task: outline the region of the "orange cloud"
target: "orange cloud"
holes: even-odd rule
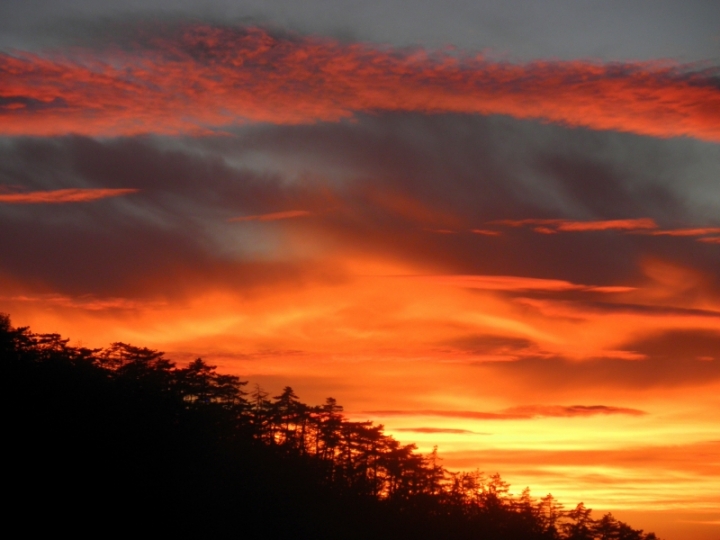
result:
[[[718,454],[718,441],[682,441],[673,446],[654,440],[635,446],[620,446],[592,448],[492,449],[466,449],[444,454],[444,465],[453,468],[464,468],[482,462],[485,471],[504,470],[503,477],[511,482],[517,490],[527,485],[544,487],[555,496],[567,501],[571,500],[571,493],[582,493],[586,504],[608,508],[639,508],[671,510],[690,509],[716,513],[718,509],[715,485],[720,472],[714,459],[707,458]],[[688,537],[679,535],[673,538]],[[702,538],[715,538],[711,535]]]
[[[291,210],[289,211],[284,211],[264,214],[238,217],[232,218],[227,221],[232,222],[261,221],[272,221],[295,218],[298,217],[305,217],[311,215],[311,212],[303,210]]]
[[[476,434],[478,433],[469,430],[448,428],[424,427],[419,427],[417,428],[395,428],[394,432],[395,431],[406,432],[418,433],[431,434]]]
[[[693,228],[675,229],[654,231],[649,234],[660,236],[701,236],[715,234],[720,234],[720,228],[716,227],[712,227],[710,228]]]
[[[498,220],[490,222],[490,224],[515,227],[533,226],[534,231],[541,234],[555,234],[559,232],[571,232],[617,230],[630,233],[660,236],[686,237],[711,235],[720,233],[720,227],[661,229],[653,219],[647,218],[638,218],[636,219],[604,220],[600,221],[572,221],[560,219],[532,219],[510,220]],[[698,241],[709,243],[716,243],[720,242],[715,236],[706,238],[699,238]]]
[[[646,414],[645,412],[637,409],[599,405],[586,406],[584,405],[560,406],[553,406],[534,405],[528,406],[514,407],[506,410],[507,413],[526,414],[535,417],[569,417],[619,414],[635,416],[640,416]]]
[[[0,192],[0,203],[13,204],[46,204],[83,202],[87,202],[105,198],[115,197],[138,192],[138,189],[92,189],[72,188],[66,189],[25,192],[18,192],[10,193]]]
[[[499,412],[440,410],[384,410],[366,411],[365,414],[384,417],[399,416],[428,416],[463,419],[490,420],[513,420],[530,419],[542,417],[568,417],[621,414],[623,415],[640,416],[647,413],[637,409],[599,405],[589,406],[578,405],[568,406],[553,406],[533,405],[509,408]]]
[[[501,234],[499,231],[484,229],[472,229],[471,231],[472,233],[487,236],[498,236]]]
[[[425,229],[425,230],[439,234],[457,234],[457,231],[452,230],[448,229]]]
[[[416,279],[435,283],[488,290],[509,291],[525,291],[529,290],[548,291],[562,291],[579,290],[608,293],[615,293],[633,291],[635,287],[617,286],[591,286],[573,283],[564,280],[548,279],[517,276],[473,275],[441,275],[437,276],[418,276]]]
[[[160,307],[166,305],[166,302],[135,301],[124,298],[97,298],[90,295],[84,295],[79,297],[57,294],[40,294],[38,295],[28,295],[0,296],[0,300],[8,302],[34,303],[49,306],[94,311],[121,310],[142,310],[151,307]]]
[[[689,136],[710,141],[720,141],[720,91],[716,85],[717,68],[655,62],[602,64],[584,61],[540,62],[517,64],[489,61],[471,54],[430,52],[420,49],[410,52],[363,44],[348,44],[328,39],[292,36],[275,37],[264,30],[193,26],[173,35],[161,31],[141,45],[129,44],[100,51],[82,50],[68,53],[0,55],[0,69],[4,74],[0,89],[1,134],[8,135],[52,135],[70,133],[89,135],[129,135],[147,132],[168,134],[205,133],[247,121],[292,124],[320,121],[336,121],[362,111],[415,111],[432,113],[504,114],[596,129],[625,131],[660,137]]]
[[[581,222],[575,221],[563,222],[558,225],[558,230],[563,231],[591,231],[614,230],[644,230],[657,228],[657,224],[652,219],[646,218],[628,219],[617,220],[595,221]]]
[[[520,227],[530,225],[537,225],[534,230],[541,233],[550,234],[560,231],[590,231],[623,230],[627,231],[656,229],[659,227],[654,220],[649,218],[638,218],[636,219],[602,220],[596,221],[572,221],[560,219],[533,219],[511,220],[498,220],[490,223],[494,224],[515,227]]]

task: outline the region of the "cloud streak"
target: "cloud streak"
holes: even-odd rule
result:
[[[283,211],[264,214],[245,216],[231,218],[227,221],[232,222],[263,221],[273,221],[296,218],[299,217],[306,217],[312,214],[311,212],[303,210],[291,210],[289,211]]]
[[[651,234],[655,236],[678,236],[682,237],[687,236],[702,236],[714,234],[720,234],[720,227],[708,227],[706,228],[694,228],[674,229],[653,231]]]
[[[358,112],[391,111],[436,113],[501,114],[602,130],[618,130],[660,137],[689,136],[710,141],[720,141],[720,95],[718,66],[674,65],[656,62],[603,64],[584,61],[540,62],[517,64],[490,61],[469,53],[404,50],[311,37],[277,36],[258,28],[234,28],[197,25],[170,31],[158,28],[151,37],[133,37],[126,43],[97,52],[88,50],[58,51],[41,55],[20,52],[0,55],[0,116],[4,135],[48,135],[74,133],[89,135],[129,135],[141,133],[200,134],[249,121],[288,124],[336,121]]]
[[[573,290],[606,293],[617,293],[633,291],[635,287],[621,286],[593,286],[578,284],[563,280],[538,278],[519,276],[485,275],[441,275],[439,276],[419,276],[412,278],[434,283],[487,290],[502,291],[546,291],[551,292],[574,291]]]
[[[547,417],[569,418],[574,417],[585,417],[599,415],[622,415],[641,416],[647,413],[637,409],[600,405],[587,406],[583,405],[561,406],[531,405],[510,408],[496,412],[449,410],[382,410],[366,411],[365,413],[370,415],[387,417],[398,416],[431,416],[449,418],[485,420],[522,420]]]
[[[493,224],[513,227],[532,226],[536,226],[536,231],[544,233],[554,233],[560,231],[586,231],[627,230],[640,230],[657,229],[658,225],[653,219],[647,218],[640,218],[636,219],[625,219],[590,221],[574,221],[559,219],[533,219],[511,220],[497,220],[490,223]]]
[[[115,189],[72,188],[68,189],[63,189],[25,192],[4,192],[0,191],[0,203],[11,204],[53,204],[68,203],[87,202],[130,194],[138,192],[138,189]]]
[[[87,295],[75,298],[67,295],[51,294],[43,295],[30,295],[0,296],[0,301],[7,302],[39,303],[45,306],[72,308],[77,308],[90,311],[123,310],[136,310],[138,311],[153,307],[163,306],[165,303],[144,301],[140,302],[122,298],[98,298]]]
[[[460,429],[446,428],[424,427],[419,427],[415,428],[395,428],[394,431],[403,432],[417,433],[428,434],[477,434],[479,433],[470,430]]]
[[[634,219],[600,220],[594,221],[575,221],[560,219],[522,219],[516,220],[508,219],[491,221],[489,224],[516,228],[530,226],[535,232],[543,234],[555,234],[559,232],[574,232],[605,231],[614,230],[629,233],[656,236],[687,237],[697,237],[716,234],[720,234],[720,227],[703,227],[668,229],[660,229],[659,225],[652,218],[637,218]],[[714,243],[712,238],[702,238],[698,241]]]

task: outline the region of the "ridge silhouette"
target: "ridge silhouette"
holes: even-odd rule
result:
[[[103,350],[72,346],[58,334],[38,334],[12,326],[9,316],[0,314],[0,358],[6,450],[6,513],[11,523],[30,533],[104,536],[110,534],[172,534],[202,538],[226,536],[307,539],[607,540],[657,540],[655,534],[637,530],[607,514],[596,520],[582,502],[568,511],[550,495],[536,500],[527,488],[516,497],[498,474],[487,476],[479,472],[450,472],[441,466],[437,449],[424,457],[413,444],[403,445],[371,422],[350,422],[334,397],[315,407],[302,403],[289,385],[275,398],[257,386],[249,393],[238,376],[220,374],[200,358],[181,368],[156,350],[116,342]]]

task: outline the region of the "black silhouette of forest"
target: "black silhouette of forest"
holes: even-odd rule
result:
[[[479,472],[452,472],[443,468],[436,452],[422,456],[413,445],[404,445],[385,433],[381,424],[348,421],[333,397],[314,407],[301,402],[289,386],[273,397],[232,375],[221,374],[200,358],[181,368],[157,351],[117,342],[102,350],[71,346],[57,334],[35,334],[27,328],[14,328],[6,315],[0,314],[0,348],[3,388],[4,480],[6,528],[16,524],[26,537],[64,533],[97,537],[120,533],[176,535],[201,538],[338,539],[609,540],[656,540],[656,535],[636,530],[608,514],[596,520],[582,503],[568,510],[552,497],[534,498],[527,489],[515,497],[498,474],[487,476]]]

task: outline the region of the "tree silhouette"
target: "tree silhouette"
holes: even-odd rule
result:
[[[47,524],[64,522],[79,509],[99,517],[108,525],[136,530],[141,524],[154,523],[159,533],[211,537],[242,533],[269,538],[356,539],[387,538],[502,540],[657,540],[654,534],[637,530],[607,514],[596,521],[582,502],[568,512],[550,495],[536,501],[527,488],[517,497],[499,474],[449,471],[443,468],[436,447],[428,456],[384,433],[383,425],[347,420],[334,397],[317,406],[304,405],[289,385],[271,399],[258,385],[248,394],[244,389],[246,382],[233,375],[221,374],[200,358],[181,368],[158,351],[117,342],[104,349],[75,348],[57,334],[34,334],[27,328],[13,328],[8,316],[0,314],[0,365],[3,396],[13,405],[4,409],[3,425],[9,445],[7,463],[25,474],[8,484],[6,492],[15,494],[14,501],[32,500]]]
[[[576,508],[567,512],[566,516],[570,521],[562,525],[568,540],[594,540],[595,536],[593,532],[594,525],[591,516],[592,510],[585,507],[584,503],[579,503]]]

